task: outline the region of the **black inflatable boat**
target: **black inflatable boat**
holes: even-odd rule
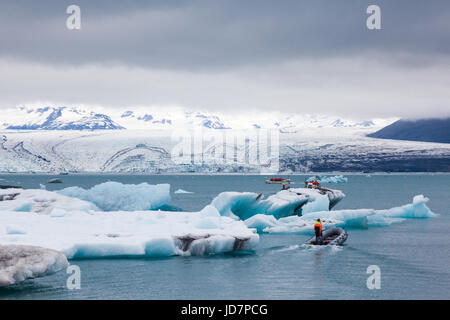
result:
[[[316,236],[314,236],[305,242],[305,244],[314,245],[340,245],[344,243],[347,239],[348,235],[346,231],[342,228],[329,228],[331,229],[324,230],[322,233],[322,243],[317,243],[316,238]]]

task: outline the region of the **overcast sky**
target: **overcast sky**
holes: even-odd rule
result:
[[[325,113],[357,117],[394,116],[409,117],[450,116],[450,1],[312,0],[305,1],[261,0],[192,0],[100,1],[84,0],[24,1],[0,1],[0,108],[43,101],[61,105],[99,105],[109,108],[135,106],[180,106],[217,112],[248,112],[274,110],[299,113]],[[372,3],[381,7],[381,30],[370,30],[366,28],[367,8]],[[81,30],[66,29],[67,8],[71,3],[81,7]]]

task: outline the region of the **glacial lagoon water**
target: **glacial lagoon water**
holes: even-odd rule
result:
[[[72,260],[71,264],[79,265],[81,272],[81,290],[68,290],[66,286],[67,274],[62,272],[47,277],[30,280],[5,288],[0,288],[0,299],[450,299],[450,174],[373,174],[369,175],[347,175],[348,183],[325,185],[342,190],[347,196],[335,209],[352,209],[365,208],[384,209],[411,203],[414,195],[422,194],[431,199],[427,204],[439,217],[426,219],[409,219],[399,224],[365,230],[348,229],[349,238],[344,246],[337,248],[307,248],[300,245],[309,237],[303,235],[261,235],[259,246],[252,252],[208,256],[129,259],[102,259]],[[124,183],[170,183],[172,192],[181,189],[192,192],[172,194],[171,205],[186,211],[199,211],[222,191],[249,191],[263,193],[267,196],[280,190],[280,185],[268,185],[264,183],[267,176],[219,175],[78,175],[58,176],[64,184],[45,184],[54,176],[44,175],[0,175],[0,184],[13,184],[28,188],[38,188],[44,183],[49,191],[72,186],[88,188],[105,181],[118,181]],[[369,265],[378,265],[381,271],[381,289],[368,290],[366,283],[369,276],[366,272]],[[289,177],[301,187],[308,176],[295,175]]]

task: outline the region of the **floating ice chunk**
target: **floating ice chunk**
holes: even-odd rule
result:
[[[325,211],[305,213],[303,216],[291,216],[276,220],[273,216],[271,220],[263,215],[256,215],[246,220],[245,223],[248,227],[255,228],[260,233],[288,233],[313,234],[313,226],[317,218],[320,218],[324,228],[337,226],[338,227],[365,229],[372,227],[382,227],[401,222],[408,218],[425,218],[437,216],[426,205],[428,199],[421,195],[413,198],[413,203],[402,206],[384,210],[364,209]]]
[[[319,218],[322,220],[329,219],[340,221],[336,225],[340,227],[355,228],[361,228],[365,229],[368,228],[368,224],[367,217],[375,214],[377,212],[372,209],[357,209],[353,210],[337,210],[331,211],[313,212],[303,215],[302,218],[306,220],[315,220]]]
[[[55,219],[50,215],[43,215],[32,213],[3,212],[0,216],[0,225],[22,225],[25,221],[27,233],[16,237],[0,232],[0,243],[15,243],[29,245],[36,245],[57,250],[65,254],[69,259],[78,258],[111,257],[119,256],[136,257],[146,257],[181,255],[212,254],[235,250],[242,250],[251,249],[258,243],[259,237],[241,221],[219,215],[216,208],[210,206],[199,212],[130,211],[114,211],[110,212],[94,211],[88,213],[79,211],[71,211],[62,216]]]
[[[257,202],[258,194],[250,192],[246,192],[242,193],[238,192],[223,192],[216,196],[210,204],[218,210],[221,215],[238,219],[241,213],[247,217],[259,213],[254,207],[254,203]]]
[[[7,286],[32,278],[40,277],[52,274],[61,270],[68,266],[68,262],[66,258],[62,253],[52,250],[33,246],[11,245],[0,245],[0,286]]]
[[[308,235],[313,234],[313,226],[315,222],[314,220],[306,220],[299,216],[292,216],[288,217],[282,218],[275,221],[271,221],[271,223],[266,225],[266,227],[262,229],[262,233],[281,234],[306,234]],[[325,218],[322,222],[324,228],[331,227],[335,226],[339,221],[327,219],[326,221]],[[262,224],[259,229],[264,226]]]
[[[146,183],[136,184],[124,184],[117,182],[106,182],[97,185],[88,190],[78,187],[68,187],[57,192],[70,197],[78,198],[95,204],[99,208],[105,211],[117,211],[156,210],[168,204],[170,200],[170,184],[165,184],[151,185]]]
[[[254,215],[259,214],[272,215],[277,218],[294,214],[308,201],[307,197],[302,195],[298,195],[287,190],[283,190],[265,199],[262,196],[255,193],[247,192],[242,193],[236,192],[224,192],[220,194],[210,203],[217,208],[221,215],[237,218],[244,220]]]
[[[282,190],[266,199],[263,198],[262,194],[258,194],[249,192],[222,192],[211,203],[222,215],[245,220],[252,216],[259,214],[271,215],[277,218],[285,217],[293,215],[300,215],[305,212],[310,212],[327,210],[343,198],[345,195],[338,190],[325,189],[321,190],[317,189],[301,188],[291,188],[287,190]]]
[[[349,179],[341,175],[333,176],[327,176],[321,175],[319,176],[311,177],[306,180],[308,182],[315,180],[316,181],[320,183],[347,183]]]
[[[410,204],[385,210],[378,210],[377,214],[387,217],[396,218],[423,218],[434,217],[437,215],[431,211],[425,204],[430,200],[422,195],[417,195],[413,198],[413,202]]]
[[[174,194],[191,194],[195,192],[192,192],[181,189],[179,189],[175,191]]]
[[[50,214],[55,209],[83,211],[87,212],[90,210],[99,210],[95,205],[89,202],[74,198],[69,197],[53,192],[37,189],[8,189],[4,190],[0,190],[0,193],[3,197],[8,196],[9,200],[0,201],[0,211],[34,212],[41,214]]]
[[[301,209],[301,213],[303,214],[311,212],[324,211],[328,211],[330,207],[330,199],[328,193],[320,193],[318,189],[302,188],[297,188],[293,189],[289,189],[290,192],[294,192],[298,194],[302,194],[308,196],[308,201]]]

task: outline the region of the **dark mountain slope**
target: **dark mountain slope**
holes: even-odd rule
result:
[[[385,127],[374,133],[367,135],[370,137],[387,139],[431,142],[450,143],[450,118],[443,119],[431,119],[409,120],[399,120]]]

